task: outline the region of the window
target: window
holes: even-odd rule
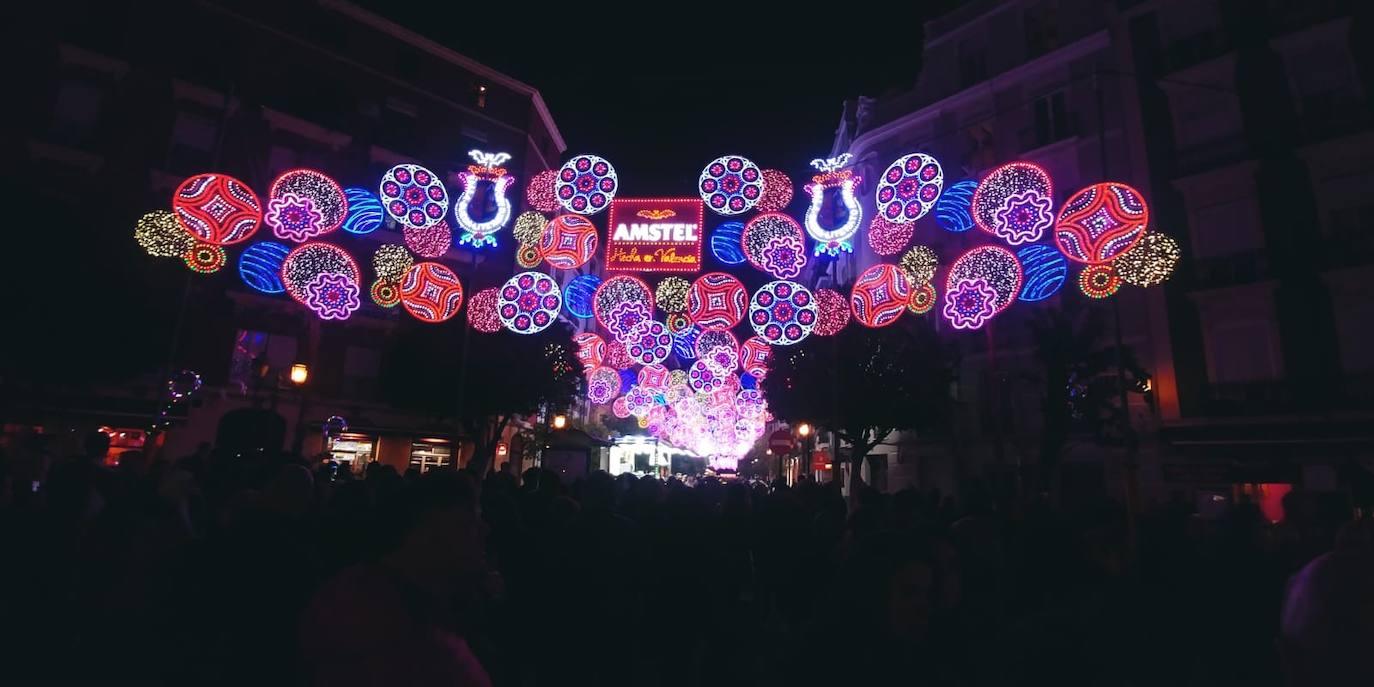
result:
[[[172,170],[190,173],[206,169],[213,165],[214,151],[218,137],[219,123],[210,116],[181,110],[177,115],[173,124],[169,154],[169,164]]]
[[[962,42],[957,49],[957,58],[960,88],[966,88],[986,80],[987,76],[986,63],[986,50],[983,45],[970,42]]]
[[[1035,139],[1038,146],[1042,146],[1064,139],[1071,135],[1071,121],[1066,105],[1064,92],[1060,91],[1036,99],[1034,106],[1034,117]]]
[[[285,335],[274,335],[252,330],[238,330],[236,334],[231,358],[230,383],[239,385],[244,391],[261,383],[271,383],[259,377],[262,365],[268,366],[268,372],[289,370],[290,366],[296,361],[297,347],[297,340],[295,336]]]
[[[339,470],[348,469],[357,475],[365,469],[366,464],[374,460],[376,443],[375,439],[365,435],[354,433],[346,433],[338,437],[330,437],[328,441],[328,451],[332,459],[339,464]]]
[[[475,103],[478,108],[485,108],[487,99],[488,87],[484,84],[480,84],[474,87],[474,97]]]
[[[1264,245],[1256,197],[1249,196],[1239,199],[1198,208],[1192,212],[1191,233],[1197,258],[1205,258],[1250,254],[1261,250]]]
[[[89,138],[93,132],[97,122],[103,98],[103,89],[90,82],[75,80],[64,82],[57,93],[53,121],[53,134],[63,141],[75,142]]]
[[[1054,6],[1051,2],[1029,9],[1023,16],[1023,24],[1027,53],[1029,57],[1040,56],[1060,46]]]
[[[454,465],[453,450],[451,445],[445,440],[427,440],[412,443],[410,467],[418,469],[422,474],[433,467],[449,467]]]
[[[1277,342],[1272,321],[1239,321],[1219,323],[1209,328],[1206,335],[1211,381],[1217,384],[1237,383],[1274,380],[1280,377],[1277,355]]]
[[[1301,111],[1306,116],[1321,119],[1326,119],[1344,114],[1357,100],[1353,76],[1347,52],[1342,46],[1330,44],[1318,44],[1291,56],[1289,62],[1292,80]]]

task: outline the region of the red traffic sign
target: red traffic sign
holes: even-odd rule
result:
[[[790,429],[779,429],[772,433],[769,438],[768,447],[776,454],[783,454],[791,452],[794,447],[793,437]]]

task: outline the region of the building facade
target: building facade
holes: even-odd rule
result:
[[[1358,294],[1374,270],[1368,200],[1361,191],[1374,168],[1370,147],[1369,64],[1359,38],[1367,33],[1345,2],[1242,3],[1170,1],[985,0],[927,22],[922,74],[914,89],[847,103],[832,152],[854,154],[858,175],[875,180],[890,161],[917,150],[941,159],[947,180],[977,177],[1012,159],[1037,162],[1053,176],[1056,207],[1071,193],[1097,180],[1118,180],[1139,189],[1150,201],[1152,230],[1171,234],[1183,248],[1184,260],[1163,288],[1121,290],[1111,301],[1088,301],[1070,282],[1049,301],[1023,304],[999,316],[986,335],[947,331],[964,352],[954,395],[958,419],[947,440],[893,435],[864,470],[873,484],[952,486],[961,475],[981,474],[1006,484],[1037,458],[1045,393],[1029,321],[1046,308],[1094,308],[1108,325],[1104,346],[1116,331],[1150,377],[1147,387],[1130,394],[1131,423],[1141,442],[1132,450],[1078,437],[1064,449],[1062,490],[1113,490],[1134,480],[1150,498],[1178,490],[1230,499],[1239,484],[1301,483],[1318,490],[1334,488],[1341,465],[1374,457],[1370,394],[1369,302]],[[946,260],[993,237],[943,232],[932,223],[919,228],[914,242],[932,246]],[[887,259],[861,251],[849,269],[848,278],[870,264]],[[874,212],[872,192],[863,197],[866,217]]]
[[[122,431],[144,430],[154,414],[169,370],[194,369],[206,382],[193,403],[179,406],[162,448],[175,458],[214,438],[220,418],[236,408],[267,409],[282,417],[290,440],[308,455],[327,450],[356,466],[377,460],[403,469],[460,462],[464,450],[447,413],[403,411],[386,402],[380,382],[388,346],[413,322],[399,309],[382,309],[363,297],[363,309],[345,322],[323,322],[287,298],[265,296],[242,285],[233,259],[217,275],[192,275],[179,261],[150,259],[131,238],[135,220],[150,209],[167,209],[173,189],[191,174],[221,170],[262,193],[279,172],[302,166],[323,170],[344,185],[370,188],[394,164],[414,161],[438,172],[452,191],[473,149],[509,153],[515,214],[524,209],[524,180],[560,164],[566,145],[537,89],[343,0],[296,0],[282,3],[147,3],[130,7],[91,3],[60,24],[37,24],[25,43],[37,77],[25,107],[28,198],[59,207],[94,234],[73,262],[100,269],[116,294],[143,305],[124,322],[155,351],[127,362],[127,372],[81,383],[29,385],[12,374],[6,423],[53,433],[102,426]],[[497,248],[481,252],[451,249],[439,259],[458,271],[467,294],[502,283],[510,274],[515,244],[508,224]],[[372,234],[348,236],[350,251],[370,275],[369,257],[381,243],[401,243],[401,231],[389,220]],[[348,420],[349,430],[331,441],[320,436],[323,421],[334,414]],[[290,369],[300,363],[309,369],[305,383],[291,382]],[[448,326],[464,327],[461,316]]]

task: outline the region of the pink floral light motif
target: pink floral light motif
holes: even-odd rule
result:
[[[712,348],[703,359],[718,375],[723,376],[732,373],[738,364],[738,354],[735,348],[731,346],[720,345]]]
[[[982,279],[967,279],[959,282],[955,287],[946,293],[943,313],[955,328],[972,330],[980,327],[996,314],[995,302],[998,294]]]
[[[269,200],[265,221],[271,227],[277,237],[298,242],[302,242],[324,233],[323,214],[316,208],[312,199],[288,192],[278,198]]]
[[[1054,218],[1051,212],[1052,201],[1035,189],[1027,189],[1022,192],[1009,196],[995,214],[996,222],[995,233],[1012,245],[1039,240],[1047,229],[1053,225]]]
[[[803,243],[796,237],[791,235],[783,235],[770,240],[762,251],[763,267],[766,272],[779,279],[789,279],[798,275],[806,262]]]
[[[651,314],[648,308],[642,303],[638,301],[625,301],[614,306],[610,311],[608,319],[609,329],[618,342],[624,343],[629,336],[632,329],[641,322],[651,318]]]
[[[646,389],[636,384],[631,387],[624,397],[627,408],[631,414],[637,417],[645,417],[654,405],[653,395]]]
[[[330,273],[322,273],[315,276],[306,286],[306,304],[323,320],[342,320],[347,319],[360,308],[359,287],[346,275]]]

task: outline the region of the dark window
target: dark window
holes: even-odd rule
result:
[[[986,62],[986,49],[981,45],[970,43],[961,43],[958,48],[957,57],[960,88],[966,88],[986,80],[987,75]]]
[[[173,171],[192,173],[204,170],[213,165],[215,148],[219,131],[219,122],[212,116],[196,113],[181,111],[177,115],[172,128],[169,152],[169,165]]]
[[[1036,99],[1034,106],[1035,141],[1039,147],[1065,138],[1072,134],[1069,114],[1066,106],[1064,93],[1060,91]]]
[[[63,83],[57,94],[52,125],[54,134],[60,141],[73,142],[81,141],[89,138],[93,132],[98,119],[104,94],[102,88],[93,83],[77,80],[73,80]]]
[[[1028,57],[1034,57],[1045,54],[1059,46],[1059,40],[1058,29],[1053,5],[1046,3],[1030,9],[1023,15],[1023,24]]]

